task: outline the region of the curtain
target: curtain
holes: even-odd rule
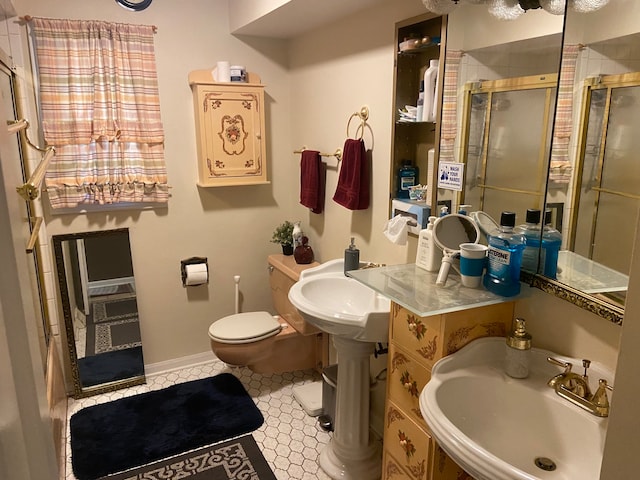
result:
[[[457,112],[458,104],[457,100],[458,90],[458,75],[460,63],[463,53],[462,51],[452,51],[446,53],[443,94],[441,131],[440,150],[440,161],[451,162],[455,162],[454,153],[454,148],[457,130]]]
[[[161,120],[152,26],[131,25],[92,21],[33,18],[32,23],[38,76],[43,135],[47,144],[57,149],[46,176],[46,189],[53,208],[74,207],[85,204],[106,204],[130,202],[167,202],[169,197],[164,152],[164,134]]]
[[[565,184],[570,182],[573,169],[568,153],[572,126],[573,96],[576,66],[580,45],[564,45],[562,53],[561,68],[559,82],[553,138],[549,174],[550,184]]]

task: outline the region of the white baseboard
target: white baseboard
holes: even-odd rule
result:
[[[217,359],[215,355],[210,351],[197,354],[164,361],[145,365],[145,376],[149,377],[181,369],[211,362]]]

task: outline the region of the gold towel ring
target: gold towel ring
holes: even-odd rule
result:
[[[362,139],[367,121],[369,117],[369,110],[367,106],[363,106],[359,111],[352,114],[349,118],[347,126],[347,137],[349,137],[349,132],[351,120],[355,117],[360,118],[360,123],[356,129],[355,136],[354,138],[358,139]],[[360,130],[360,135],[358,138],[358,133]]]

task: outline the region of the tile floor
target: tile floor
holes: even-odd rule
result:
[[[317,462],[318,455],[330,439],[330,435],[318,427],[317,418],[308,416],[292,395],[292,388],[297,385],[319,380],[319,374],[311,370],[272,375],[255,374],[246,368],[235,368],[231,369],[219,360],[215,359],[210,362],[147,377],[147,384],[77,400],[69,399],[68,417],[82,408],[143,392],[161,389],[177,383],[204,378],[226,372],[231,372],[239,378],[260,409],[265,419],[264,423],[253,435],[264,456],[274,472],[278,480],[300,479],[309,480],[328,480],[329,478],[320,468]],[[68,424],[67,427],[67,447],[66,480],[76,480],[72,470],[69,443]]]

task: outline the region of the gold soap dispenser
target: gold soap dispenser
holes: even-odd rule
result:
[[[505,373],[511,377],[520,379],[525,378],[529,375],[529,369],[531,350],[531,343],[532,337],[526,330],[525,319],[521,318],[515,318],[515,328],[506,339],[505,369]]]

